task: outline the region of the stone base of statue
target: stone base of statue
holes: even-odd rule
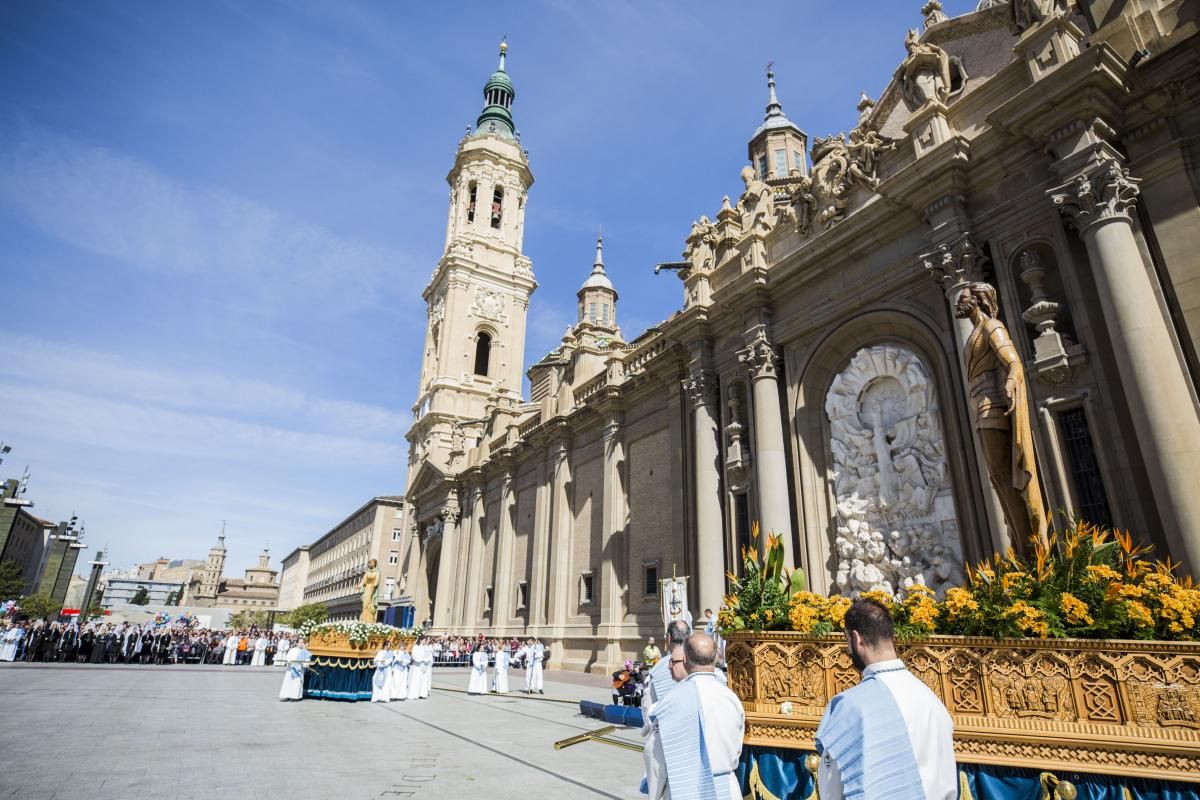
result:
[[[1200,643],[1062,639],[995,640],[988,638],[932,636],[896,646],[909,669],[941,698],[954,720],[956,755],[965,798],[998,797],[988,786],[1046,783],[1044,776],[1072,781],[1084,796],[1200,798]],[[817,764],[813,750],[815,732],[829,698],[858,682],[859,676],[848,655],[844,637],[818,637],[786,632],[754,633],[740,632],[727,635],[728,686],[741,698],[747,716],[741,779],[745,796],[776,797],[780,786],[809,786]],[[785,796],[809,797],[811,788]],[[1083,793],[1094,784],[1107,792]],[[1020,796],[1040,796],[1031,789]]]
[[[416,636],[415,632],[378,624],[365,626],[360,623],[334,623],[313,628],[307,632],[307,649],[314,655],[305,673],[304,696],[308,698],[347,702],[370,701],[372,693],[372,680],[375,668],[374,659],[381,649],[409,649]]]

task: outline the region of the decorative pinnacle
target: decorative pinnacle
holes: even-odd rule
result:
[[[597,236],[596,251],[593,273],[598,272],[604,273],[604,266],[602,250],[603,246],[602,241],[602,233]]]
[[[499,71],[505,71],[505,64],[506,54],[508,47],[506,39],[507,39],[507,35],[505,33],[499,45]]]
[[[773,61],[767,64],[767,71],[769,94],[769,100],[766,108],[765,119],[768,119],[774,116],[779,116],[783,114],[782,107],[777,98],[776,93],[776,86],[774,78]]]

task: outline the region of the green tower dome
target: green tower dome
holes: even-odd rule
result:
[[[505,70],[507,43],[503,40],[500,45],[499,65],[497,70],[490,76],[483,90],[484,98],[484,107],[476,122],[476,135],[494,134],[513,140],[515,128],[511,112],[511,107],[516,94],[511,80]]]

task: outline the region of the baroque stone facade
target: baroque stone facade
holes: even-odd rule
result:
[[[955,299],[973,281],[994,285],[1002,316],[1027,376],[1033,438],[1046,508],[1135,531],[1193,570],[1200,566],[1200,428],[1196,384],[1200,338],[1200,179],[1197,30],[1182,1],[1062,2],[992,2],[955,19],[929,10],[921,32],[897,32],[907,51],[879,97],[847,98],[850,133],[810,137],[784,114],[771,72],[764,121],[749,139],[742,194],[697,219],[683,241],[681,309],[663,309],[666,321],[628,339],[616,325],[617,297],[599,254],[579,297],[579,322],[529,369],[530,396],[520,396],[525,316],[534,287],[533,266],[521,252],[525,200],[533,179],[510,117],[514,90],[502,67],[489,81],[479,125],[460,142],[453,171],[446,250],[426,290],[430,325],[410,442],[403,589],[439,630],[539,636],[550,643],[552,665],[608,671],[660,628],[655,579],[672,571],[692,576],[692,608],[716,607],[754,520],[782,537],[790,565],[803,567],[818,592],[956,582],[963,565],[1013,544],[977,438],[962,355],[972,323],[954,316]]]

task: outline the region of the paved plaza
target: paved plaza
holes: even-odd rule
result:
[[[548,702],[516,693],[507,696],[467,697],[465,669],[437,670],[430,700],[387,704],[278,701],[281,670],[266,668],[201,666],[169,667],[4,664],[0,669],[0,798],[31,800],[170,798],[265,800],[272,798],[413,798],[419,800],[481,796],[494,800],[540,798],[637,798],[643,768],[640,753],[590,742],[555,752],[553,742],[601,725],[579,715],[577,703]],[[610,695],[603,677],[551,672],[546,674],[547,699],[605,701]],[[640,744],[638,732],[624,728],[617,736]],[[515,688],[524,685],[521,671],[510,674]]]

